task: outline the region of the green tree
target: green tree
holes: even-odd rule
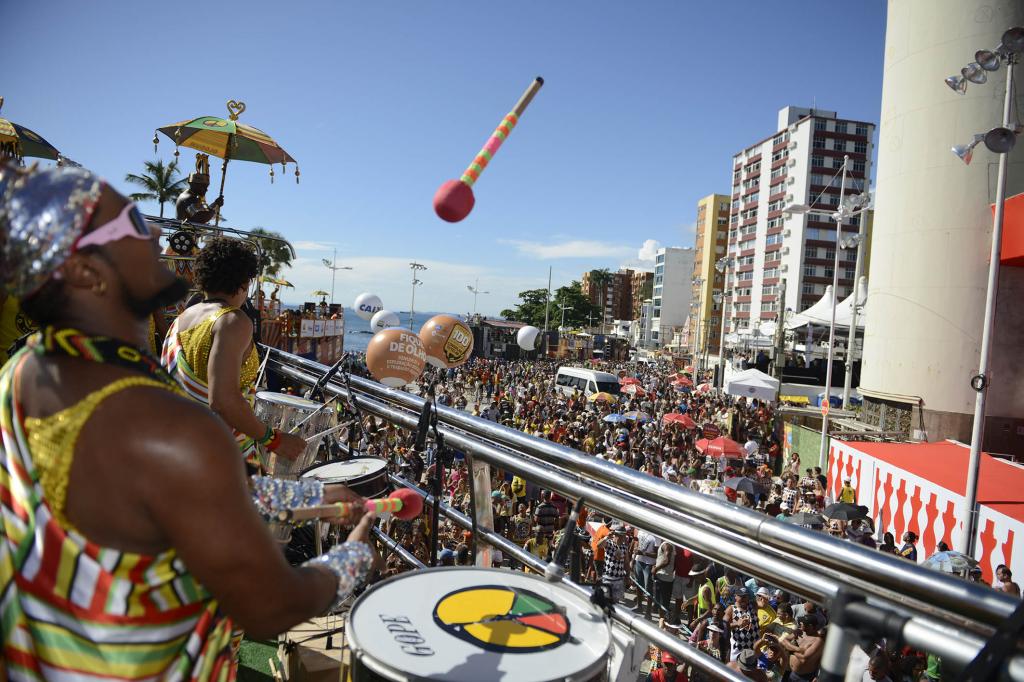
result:
[[[545,305],[547,298],[547,288],[541,288],[519,292],[518,297],[521,301],[513,308],[500,311],[501,316],[508,320],[512,320],[535,326],[539,328],[544,327]]]
[[[176,160],[164,165],[163,160],[144,162],[145,171],[140,175],[131,173],[125,175],[125,182],[142,187],[145,191],[130,194],[129,198],[134,202],[151,201],[159,203],[160,209],[159,216],[164,218],[164,204],[168,202],[174,202],[179,194],[184,190],[187,183],[185,178],[177,177],[180,175]]]
[[[581,285],[579,281],[573,281],[568,285],[558,288],[554,293],[552,305],[552,318],[555,324],[560,324],[562,317],[561,306],[567,306],[564,312],[565,327],[586,327],[592,319],[599,319],[601,309],[583,294]]]
[[[599,304],[601,313],[598,317],[600,322],[602,333],[604,329],[604,312],[607,302],[605,299],[606,295],[606,285],[612,281],[613,274],[606,268],[591,270],[589,274],[590,285],[596,288],[598,292]]]
[[[290,267],[292,261],[296,256],[293,248],[289,242],[279,233],[257,227],[251,231],[260,246],[261,252],[260,264],[261,270],[265,275],[276,276],[280,275],[282,268]]]

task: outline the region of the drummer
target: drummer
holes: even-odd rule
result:
[[[159,228],[147,225],[131,204],[92,174],[80,168],[20,169],[0,169],[0,282],[42,329],[0,372],[0,484],[7,493],[0,506],[0,566],[0,590],[4,595],[5,624],[0,631],[1,667],[23,677],[55,679],[235,679],[230,634],[239,625],[258,638],[271,637],[340,603],[368,574],[373,558],[366,541],[374,517],[367,513],[347,541],[301,567],[289,566],[254,508],[231,432],[205,408],[186,398],[177,383],[144,350],[148,315],[187,292],[185,286],[158,261]]]
[[[239,447],[251,472],[259,469],[256,447],[258,443],[288,459],[296,459],[307,445],[301,436],[273,429],[257,417],[251,405],[260,364],[253,340],[251,319],[241,310],[259,268],[257,255],[247,243],[233,238],[217,237],[208,241],[195,260],[195,282],[203,293],[202,301],[186,310],[172,323],[163,346],[162,362],[190,397],[211,407],[233,431]]]

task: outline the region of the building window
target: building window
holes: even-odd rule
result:
[[[805,294],[815,294],[814,290],[815,288],[813,284],[809,283],[804,283],[802,286],[802,292]]]
[[[844,140],[836,139],[832,139],[833,146],[833,150],[840,151],[846,151],[846,144]]]
[[[867,143],[862,141],[856,141],[854,144],[854,152],[861,154],[866,154],[867,150]]]
[[[804,267],[804,276],[808,277],[812,277],[816,276],[816,266],[810,265]]]
[[[825,138],[820,136],[815,136],[813,142],[813,149],[825,149],[826,147]]]
[[[811,156],[811,163],[812,167],[822,167],[825,165],[824,156],[822,155],[816,154]]]
[[[805,258],[818,258],[818,250],[816,246],[806,246],[805,251]]]
[[[777,267],[771,267],[773,268],[768,268],[763,271],[763,275],[765,279],[777,278],[779,275],[779,271]]]
[[[770,312],[776,310],[776,306],[774,302],[761,302],[761,312]]]
[[[843,134],[847,134],[847,123],[844,121],[835,121],[835,132]]]
[[[826,247],[825,252],[825,258],[830,261],[834,261],[835,257],[835,249],[832,247]]]
[[[736,279],[743,281],[749,281],[753,279],[753,271],[747,271],[745,272],[741,272],[737,274]]]
[[[834,274],[834,271],[832,267],[825,267],[824,272],[824,276],[827,278],[832,278]]]
[[[866,169],[866,165],[865,161],[861,160],[855,160],[852,167],[854,172],[860,173],[864,173]]]
[[[825,131],[827,128],[827,120],[820,118],[816,118],[814,124],[814,131]]]
[[[853,280],[855,276],[855,268],[848,267],[844,269],[845,274],[845,278],[849,280]]]
[[[766,245],[770,245],[780,243],[783,241],[783,237],[781,233],[770,235],[766,238]]]
[[[855,135],[860,136],[866,137],[868,134],[868,126],[864,124],[857,124],[855,130]]]

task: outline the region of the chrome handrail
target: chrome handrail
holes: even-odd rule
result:
[[[439,430],[449,445],[571,498],[583,498],[587,505],[770,583],[820,602],[830,602],[844,589],[869,594],[869,603],[906,615],[908,609],[891,598],[890,588],[878,592],[869,581],[843,579],[843,573],[817,571],[803,561],[795,562],[746,538],[737,538],[731,523],[724,534],[714,514],[704,516],[699,509],[692,515],[702,522],[695,523],[670,512],[684,511],[662,502],[659,487],[635,479],[646,478],[657,484],[658,480],[606,462],[536,439],[482,420],[450,414],[455,411],[440,408]],[[939,621],[912,610],[902,634],[906,642],[915,648],[939,654],[950,668],[959,669],[974,659],[985,643],[985,638],[964,630],[960,619],[953,623]],[[961,597],[945,604],[954,616],[977,619],[976,629],[990,631],[990,623],[975,616],[978,609],[964,608],[973,591],[986,595],[973,585],[802,528],[790,526],[790,537],[803,540],[825,539],[828,551],[854,550],[853,557],[876,555],[891,562],[894,573],[931,581],[961,583],[966,588]],[[408,429],[416,429],[422,399],[357,377],[350,377],[362,410]],[[312,385],[327,367],[274,349],[271,368],[301,383]],[[1017,655],[1003,666],[1003,678],[1024,682],[1024,656]],[[697,493],[679,489],[709,506],[724,505],[735,514],[755,515],[748,511]],[[636,500],[630,490],[618,490],[616,486],[650,491],[647,502]],[[527,441],[532,458],[521,456],[527,448],[510,448],[508,441]],[[348,389],[332,382],[324,390],[347,397]],[[597,472],[600,486],[580,475]],[[503,437],[488,440],[473,431],[482,431]],[[597,467],[579,466],[593,459]],[[385,403],[377,398],[382,395],[389,400]],[[949,603],[961,608],[949,609]]]

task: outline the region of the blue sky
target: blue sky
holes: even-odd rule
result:
[[[885,0],[844,3],[809,0],[736,0],[730,3],[648,0],[515,2],[240,2],[167,4],[63,1],[10,3],[4,53],[13,64],[3,79],[4,116],[35,129],[71,158],[103,174],[124,192],[123,176],[155,157],[151,141],[155,127],[204,114],[224,116],[228,98],[247,103],[241,120],[272,134],[300,163],[301,185],[279,174],[270,186],[267,166],[238,162],[229,165],[225,211],[234,227],[264,226],[284,233],[300,250],[285,301],[301,301],[312,288],[330,288],[330,273],[319,261],[338,248],[338,262],[356,269],[338,273],[336,299],[348,303],[364,289],[380,294],[387,308],[408,309],[411,258],[427,264],[415,307],[461,313],[473,307],[466,285],[480,279],[479,311],[497,314],[523,289],[545,286],[550,265],[556,287],[595,267],[614,267],[637,258],[644,244],[692,245],[697,199],[712,192],[728,192],[731,154],[774,131],[777,109],[790,104],[837,110],[845,117],[874,121],[879,118],[885,15]],[[547,83],[475,187],[476,208],[461,224],[444,223],[433,214],[431,198],[442,181],[458,177],[531,80],[541,74]],[[172,160],[173,145],[163,137],[156,156]],[[182,166],[191,169],[193,151],[182,149]],[[214,184],[219,181],[219,162],[212,159]]]

